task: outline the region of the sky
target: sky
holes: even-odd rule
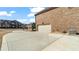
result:
[[[46,8],[40,7],[36,8],[38,7],[0,7],[0,19],[9,20],[16,20],[26,24],[30,23],[35,22],[35,16],[34,15],[44,9]]]

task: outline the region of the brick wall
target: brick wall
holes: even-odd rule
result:
[[[45,24],[49,24],[50,22],[52,29],[51,33],[52,32],[54,32],[58,31],[59,32],[68,31],[71,26],[74,26],[76,29],[78,33],[79,31],[79,8],[77,7],[72,8],[74,7],[71,8],[61,7],[59,8],[53,9],[47,12],[43,13],[40,14],[36,16],[36,24],[39,25],[43,23]]]

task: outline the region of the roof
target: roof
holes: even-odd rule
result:
[[[44,13],[53,9],[59,8],[57,7],[49,7],[45,8],[45,9],[41,11],[34,15],[36,16],[42,13]]]

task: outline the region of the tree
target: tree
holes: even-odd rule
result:
[[[32,23],[32,31],[35,31],[36,29],[36,23]]]

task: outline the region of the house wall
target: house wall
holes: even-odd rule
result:
[[[53,9],[47,12],[43,13],[40,14],[36,16],[36,22],[37,26],[43,23],[41,22],[44,22],[44,24],[51,24],[51,28],[52,28],[51,32],[55,32],[58,31],[59,32],[68,31],[71,26],[72,28],[72,26],[76,28],[77,32],[79,32],[79,8],[77,7],[72,8],[74,7],[71,8],[61,7],[59,8]]]

